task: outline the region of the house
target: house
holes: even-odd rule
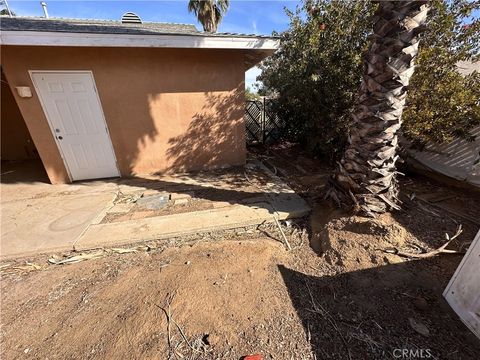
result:
[[[161,23],[142,23],[138,17],[129,14],[119,21],[7,17],[1,17],[2,125],[2,160],[15,160],[39,156],[52,183],[66,183],[79,180],[144,174],[187,171],[244,164],[246,156],[244,113],[244,72],[275,51],[278,46],[278,39],[264,36],[223,33],[210,34],[198,31],[193,25]]]

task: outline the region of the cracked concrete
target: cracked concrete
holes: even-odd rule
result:
[[[73,249],[85,249],[159,239],[207,231],[227,229],[243,226],[259,224],[265,221],[274,221],[274,216],[281,220],[293,217],[305,216],[310,210],[304,200],[260,163],[246,165],[246,171],[256,168],[261,170],[266,177],[261,186],[253,185],[240,168],[233,177],[226,169],[219,177],[215,174],[202,173],[195,175],[161,176],[148,176],[131,179],[111,179],[62,185],[54,185],[33,181],[21,181],[21,169],[18,170],[16,181],[3,181],[0,187],[1,195],[1,231],[0,258],[5,259]],[[128,212],[132,205],[113,203],[119,194],[136,199],[144,193],[153,193],[165,190],[175,195],[175,199],[187,199],[195,196],[213,203],[212,209],[143,218],[112,223],[100,223],[107,213],[118,212]]]

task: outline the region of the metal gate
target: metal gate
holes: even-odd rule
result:
[[[247,144],[251,144],[260,143],[264,144],[273,142],[279,139],[282,126],[282,124],[278,116],[276,116],[272,110],[273,100],[264,98],[261,100],[247,100],[245,110],[246,138]]]

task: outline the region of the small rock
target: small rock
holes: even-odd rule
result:
[[[145,208],[149,210],[159,210],[166,206],[168,203],[170,198],[170,194],[166,193],[158,193],[160,194],[143,197],[137,200],[136,203],[139,207]]]
[[[187,198],[179,198],[181,199],[176,199],[174,202],[175,205],[184,205],[189,203],[189,199]]]
[[[190,265],[191,263],[191,261],[187,261],[186,260],[185,265]]]
[[[410,318],[408,319],[411,327],[418,333],[424,336],[429,336],[429,334],[430,334],[428,329],[424,324],[419,321],[412,318]]]

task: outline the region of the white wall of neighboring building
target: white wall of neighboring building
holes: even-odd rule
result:
[[[471,132],[475,137],[475,141],[471,142],[461,139],[456,139],[450,143],[444,144],[435,144],[431,143],[426,146],[424,150],[420,151],[409,149],[408,154],[414,159],[424,166],[429,170],[434,171],[461,181],[465,181],[473,185],[480,187],[480,126],[476,126]]]

